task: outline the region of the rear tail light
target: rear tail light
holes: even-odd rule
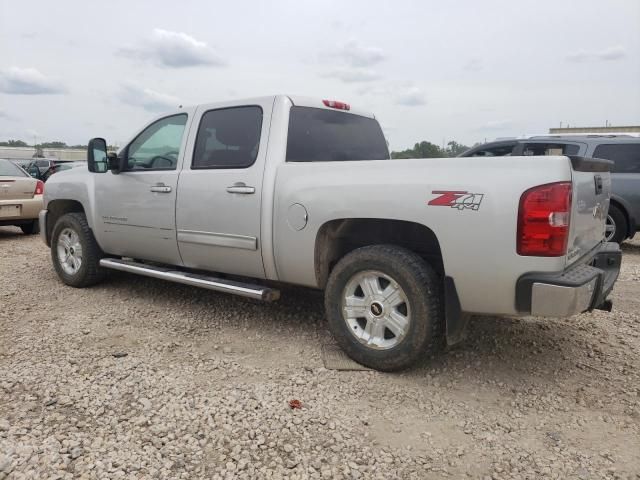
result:
[[[35,188],[34,195],[42,195],[44,192],[44,184],[41,180],[37,180],[36,186]]]
[[[323,100],[323,104],[328,107],[347,111],[350,110],[350,105],[346,103],[338,101],[330,100],[325,100],[327,99]]]
[[[551,257],[562,256],[566,254],[568,242],[572,193],[572,186],[570,182],[558,182],[534,187],[524,192],[520,199],[518,217],[517,246],[517,254],[525,256],[542,256]]]

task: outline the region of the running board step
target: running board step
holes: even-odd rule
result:
[[[99,261],[101,267],[142,275],[174,282],[237,295],[260,300],[269,301],[279,300],[280,294],[279,290],[257,285],[181,271],[166,267],[148,265],[139,262],[110,258],[104,258]]]

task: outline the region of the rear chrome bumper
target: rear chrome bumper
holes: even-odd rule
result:
[[[619,244],[610,242],[603,244],[590,263],[571,266],[563,272],[551,273],[529,273],[522,276],[518,281],[516,289],[516,307],[519,312],[537,316],[554,317],[565,317],[600,308],[610,310],[610,303],[606,300],[618,277],[622,258]]]

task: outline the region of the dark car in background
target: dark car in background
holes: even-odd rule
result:
[[[510,139],[494,141],[473,147],[460,155],[462,157],[471,157],[537,155],[573,155],[612,160],[614,164],[611,173],[611,201],[607,219],[606,232],[607,240],[620,243],[628,238],[632,238],[640,228],[640,138],[629,135],[586,135],[549,136],[534,136],[522,139]]]
[[[69,169],[88,165],[85,161],[81,161],[42,159],[13,159],[12,162],[22,168],[31,176],[44,182],[45,182],[55,173]]]
[[[69,169],[83,167],[87,168],[87,161],[68,161],[64,162],[57,163],[53,165],[42,174],[42,179],[45,183],[53,174]]]

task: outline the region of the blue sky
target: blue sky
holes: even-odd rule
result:
[[[152,117],[179,104],[189,104],[279,93],[286,93],[337,99],[377,113],[393,149],[404,149],[425,138],[439,144],[452,138],[468,144],[497,137],[546,132],[550,126],[567,125],[640,124],[640,2],[636,0],[532,1],[319,1],[207,1],[185,0],[180,2],[124,1],[95,2],[63,0],[47,2],[0,0],[0,139],[17,138],[85,143],[92,136],[103,136],[113,143],[125,141]]]

